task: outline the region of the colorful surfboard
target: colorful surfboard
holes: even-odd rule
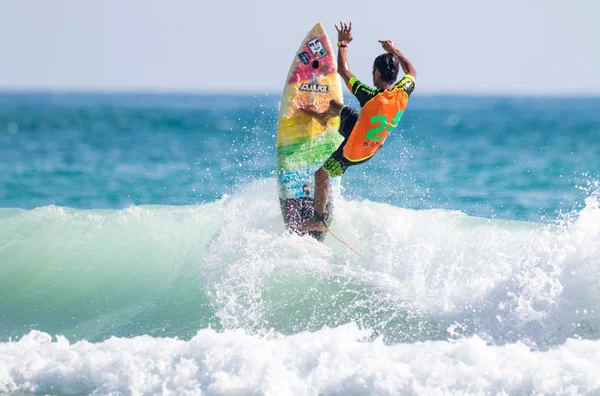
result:
[[[314,173],[337,148],[344,138],[338,133],[339,117],[332,117],[325,125],[301,111],[300,107],[308,104],[324,110],[332,98],[343,102],[341,80],[337,73],[337,65],[333,48],[322,25],[318,22],[304,39],[295,55],[288,74],[283,92],[279,116],[277,139],[277,163],[279,195],[282,213],[286,225],[312,218],[314,211],[313,205],[314,197]],[[331,221],[333,208],[332,197],[340,193],[341,177],[335,177],[330,179],[330,192],[327,207],[328,225]],[[325,238],[325,233],[315,232],[310,234],[321,241]]]

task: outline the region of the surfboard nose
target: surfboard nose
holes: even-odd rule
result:
[[[319,22],[317,22],[315,26],[314,26],[312,30],[319,30],[323,32],[325,31],[325,29],[323,25]]]

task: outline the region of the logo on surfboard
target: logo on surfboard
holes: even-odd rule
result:
[[[320,40],[318,38],[314,38],[312,39],[306,43],[308,47],[313,55],[315,60],[317,60],[327,55],[328,54]]]
[[[300,86],[299,90],[302,91],[311,92],[322,93],[326,93],[330,92],[328,90],[329,86],[327,85],[313,84],[304,83]]]
[[[299,90],[301,91],[321,93],[328,93],[329,86],[324,84],[319,84],[318,80],[318,76],[314,73],[308,83],[304,83],[300,86]]]

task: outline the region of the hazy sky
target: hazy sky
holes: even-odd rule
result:
[[[373,58],[382,52],[377,39],[393,39],[418,70],[418,88],[421,92],[462,93],[508,93],[552,95],[563,93],[600,94],[600,0],[514,0],[492,1],[485,0],[347,1],[316,1],[310,6],[283,0],[179,0],[163,1],[121,0],[86,1],[80,0],[0,0],[0,89],[38,89],[220,92],[242,91],[280,93],[290,64],[301,41],[316,22],[323,22],[333,42],[337,40],[334,24],[341,19],[354,21],[354,39],[349,48],[350,70],[369,82]]]

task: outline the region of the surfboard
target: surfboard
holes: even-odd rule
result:
[[[319,109],[325,109],[331,99],[343,102],[341,80],[337,72],[337,65],[333,47],[323,26],[318,22],[303,39],[290,67],[283,91],[279,115],[276,145],[278,188],[281,209],[286,226],[312,218],[314,213],[314,174],[329,156],[336,150],[344,138],[338,133],[339,117],[332,117],[325,126],[299,109],[308,103]],[[333,197],[340,193],[341,177],[331,177],[330,182],[330,189],[327,207],[327,225],[331,223],[333,211]],[[327,232],[312,232],[309,234],[322,242]]]

